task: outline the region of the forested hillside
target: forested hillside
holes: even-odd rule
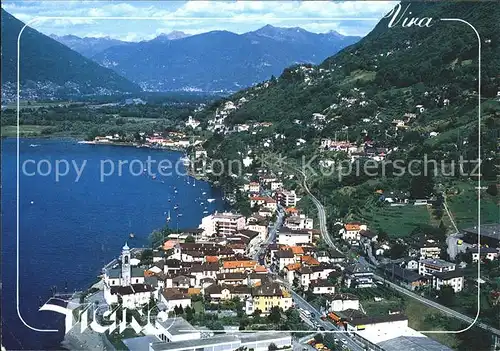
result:
[[[246,101],[224,121],[229,125],[254,121],[264,121],[275,122],[279,130],[290,136],[308,138],[332,136],[336,131],[348,129],[349,140],[359,140],[361,131],[366,130],[373,138],[393,144],[403,141],[422,141],[432,131],[449,135],[451,131],[467,125],[470,130],[477,119],[478,65],[478,40],[472,28],[464,23],[439,20],[448,17],[461,18],[471,22],[481,35],[482,58],[481,92],[483,99],[483,119],[487,124],[490,116],[497,108],[498,102],[494,100],[499,90],[500,49],[498,39],[500,8],[494,3],[411,3],[408,12],[417,17],[432,17],[432,26],[428,28],[413,27],[404,29],[400,23],[392,28],[388,28],[389,18],[382,19],[372,32],[360,41],[326,60],[318,66],[302,65],[287,68],[280,77],[235,94],[228,99],[235,102],[244,97]],[[420,113],[410,128],[391,137],[386,133],[394,119],[401,119],[404,113],[417,113],[417,105],[422,105],[426,113]],[[327,120],[318,128],[311,128],[314,113],[324,114]],[[209,118],[224,103],[225,99],[204,112]],[[401,12],[409,5],[403,2]]]
[[[320,139],[327,138],[351,142],[361,148],[368,141],[371,146],[391,151],[386,160],[402,159],[407,162],[425,155],[439,162],[450,162],[461,157],[473,160],[478,158],[479,139],[482,143],[481,151],[483,180],[494,180],[500,109],[498,93],[499,85],[500,49],[498,39],[500,8],[493,2],[462,2],[456,3],[427,2],[423,3],[401,3],[401,12],[409,6],[405,17],[432,18],[430,27],[402,27],[403,20],[393,27],[388,26],[390,18],[385,18],[362,40],[327,59],[321,65],[299,65],[288,68],[278,77],[224,99],[199,113],[198,117],[214,125],[222,119],[225,126],[206,144],[214,157],[239,158],[251,151],[253,155],[265,152],[282,153],[291,161],[318,156],[314,166],[321,160],[332,160],[345,157],[341,153],[319,152]],[[363,206],[366,196],[379,187],[414,192],[413,196],[430,196],[435,186],[446,178],[392,177],[390,169],[387,174],[369,177],[365,175],[344,177],[341,181],[335,177],[317,177],[310,180],[314,191],[322,196],[333,216],[338,218],[351,213],[355,207]],[[473,29],[460,21],[443,21],[444,18],[461,18],[475,26],[481,37],[481,134],[478,133],[478,39]],[[272,127],[249,133],[235,133],[233,126],[263,121],[272,123]],[[336,197],[335,202],[331,196],[334,191]],[[466,166],[466,170],[472,170],[472,166]]]
[[[141,90],[138,86],[112,71],[99,65],[51,38],[27,26],[22,35],[20,50],[20,79],[25,92],[31,90],[34,98],[40,92],[44,92],[50,96],[68,93],[88,94],[95,93],[108,94],[115,91],[128,92],[137,92]],[[2,56],[2,86],[4,90],[10,90],[11,86],[17,84],[17,45],[18,35],[25,24],[2,9],[1,16],[2,42],[1,46]],[[3,90],[2,95],[8,100],[9,96]]]

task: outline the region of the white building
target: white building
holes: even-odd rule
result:
[[[338,293],[328,298],[329,307],[329,311],[343,311],[349,309],[359,310],[359,298],[354,295],[346,293]]]
[[[361,229],[366,231],[368,229],[366,225],[358,223],[347,223],[340,229],[339,234],[341,235],[342,239],[350,243],[354,243],[359,242],[360,238],[360,233]]]
[[[294,207],[300,199],[297,196],[294,190],[289,191],[283,190],[280,194],[280,201],[283,206],[288,207]]]
[[[427,276],[432,275],[437,272],[446,272],[455,270],[457,264],[440,259],[424,259],[419,261],[419,265],[418,272],[420,275]]]
[[[253,223],[251,222],[247,224],[245,228],[246,229],[258,232],[260,240],[262,241],[266,240],[266,239],[268,235],[268,226],[263,224],[257,223]]]
[[[278,233],[277,242],[279,245],[298,246],[312,243],[312,232],[305,230],[285,230],[288,228],[284,228]]]
[[[185,123],[186,125],[186,127],[190,127],[194,129],[200,125],[200,122],[195,119],[191,116],[189,116],[187,122]]]
[[[202,222],[199,228],[203,229],[203,236],[211,236],[216,234],[224,236],[233,234],[240,230],[244,229],[246,222],[245,217],[239,214],[235,214],[227,212],[221,213],[217,213],[204,217],[202,220]]]
[[[257,182],[250,182],[248,188],[250,193],[259,193],[260,191],[260,184]]]
[[[282,182],[277,181],[273,181],[272,183],[271,181],[270,187],[271,191],[275,191],[282,188],[283,186]]]
[[[130,309],[138,308],[148,303],[151,297],[155,297],[155,287],[149,284],[145,284],[144,269],[131,266],[131,254],[130,249],[126,243],[122,248],[121,259],[121,268],[113,268],[105,271],[103,276],[104,296],[105,300],[108,305],[119,303],[121,302],[123,307]]]
[[[486,259],[491,261],[496,259],[499,257],[499,253],[498,249],[494,248],[488,248],[485,247],[481,248],[470,248],[469,251],[471,252],[472,256],[472,262],[476,263],[481,259]]]
[[[306,229],[312,230],[313,228],[313,219],[308,217],[303,214],[299,215],[293,216],[291,216],[286,219],[284,225],[288,228],[293,230]]]
[[[195,328],[182,317],[166,318],[166,313],[160,312],[157,317],[155,321],[155,327],[157,330],[157,337],[161,340],[165,342],[179,342],[184,341],[197,340],[201,339],[201,332]]]
[[[191,307],[191,299],[188,295],[183,293],[177,288],[165,288],[160,295],[160,300],[166,307],[165,312],[169,312],[174,310],[176,306],[181,306],[182,308]]]
[[[441,252],[441,248],[440,248],[438,243],[434,240],[430,239],[424,242],[421,246],[419,250],[420,252],[420,258],[423,259],[435,259],[439,258]]]
[[[464,286],[464,276],[462,272],[458,270],[450,270],[452,271],[441,272],[437,272],[433,274],[432,285],[434,289],[439,290],[444,286],[451,286],[455,293],[462,291]]]

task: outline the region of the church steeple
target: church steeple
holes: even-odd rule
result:
[[[126,242],[122,249],[121,260],[122,260],[121,271],[121,285],[124,286],[129,286],[131,282],[131,275],[130,254],[130,250],[127,244]]]

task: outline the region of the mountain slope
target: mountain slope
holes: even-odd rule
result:
[[[495,33],[499,28],[494,18],[499,15],[500,8],[492,3],[422,3],[411,3],[411,11],[416,17],[429,16],[434,18],[431,28],[388,28],[388,19],[384,18],[366,37],[316,66],[295,66],[287,68],[277,81],[269,81],[264,89],[262,85],[236,93],[234,99],[245,97],[248,101],[232,117],[235,121],[250,118],[278,121],[310,118],[313,113],[327,113],[335,115],[348,124],[356,123],[362,117],[372,117],[375,112],[384,109],[385,113],[399,113],[399,106],[391,106],[394,100],[400,99],[405,109],[415,111],[415,105],[424,103],[428,109],[439,106],[433,99],[447,99],[460,104],[462,94],[473,94],[477,89],[477,40],[473,30],[463,23],[438,21],[439,19],[451,16],[470,20],[482,35],[482,93],[484,97],[495,97],[498,90],[498,71],[500,55],[498,37]],[[343,99],[352,96],[357,99],[349,114],[336,112],[331,108],[332,104],[342,105]],[[355,92],[354,88],[364,90],[364,100]],[[357,105],[363,100],[370,103],[364,107]],[[388,99],[390,91],[395,96],[393,100]],[[423,96],[427,89],[429,96]]]
[[[21,83],[35,95],[39,96],[55,96],[59,94],[91,94],[96,93],[105,94],[113,92],[133,92],[140,91],[139,87],[125,78],[106,68],[102,67],[69,48],[27,26],[22,35],[20,53],[20,75]],[[2,9],[1,13],[2,47],[2,75],[3,97],[8,98],[4,89],[9,89],[12,83],[17,83],[17,42],[18,34],[25,24]]]
[[[291,33],[293,30],[281,29],[268,26],[261,30],[240,35],[225,31],[214,31],[175,40],[163,40],[159,38],[145,42],[135,43],[131,45],[112,47],[93,57],[95,61],[140,84],[147,90],[168,90],[191,89],[208,91],[223,90],[237,90],[270,78],[281,73],[284,67],[297,63],[319,63],[334,52],[360,39],[356,37],[343,37],[339,35],[315,34],[300,30],[300,37]],[[284,37],[269,36],[267,32],[274,29],[288,34]]]
[[[410,150],[401,157],[431,153],[437,158],[458,159],[459,155],[476,159],[478,151],[478,80],[478,42],[474,31],[464,23],[440,21],[439,18],[461,18],[473,24],[481,35],[482,45],[482,151],[485,158],[494,159],[500,116],[498,67],[500,67],[500,50],[498,37],[500,9],[494,2],[474,3],[469,2],[451,3],[410,3],[412,15],[418,17],[433,17],[431,28],[418,28],[388,27],[389,18],[385,18],[362,40],[327,59],[318,66],[300,65],[287,68],[280,77],[239,92],[200,112],[197,118],[214,120],[215,114],[222,118],[229,131],[235,123],[272,122],[274,127],[253,136],[226,136],[223,143],[232,145],[230,150],[220,146],[218,135],[209,143],[212,149],[223,154],[229,152],[245,154],[250,149],[254,151],[262,146],[263,138],[274,139],[276,133],[284,134],[284,141],[270,143],[273,151],[296,155],[305,152],[315,155],[320,138],[347,139],[360,145],[368,138],[385,147]],[[298,148],[295,141],[299,138],[307,140],[307,147]],[[395,126],[398,120],[407,120],[401,128]],[[229,100],[237,108],[225,109]],[[245,138],[243,144],[236,141]],[[403,3],[403,9],[409,4]]]
[[[53,34],[49,36],[55,40],[63,44],[73,50],[79,53],[88,58],[90,58],[98,53],[103,51],[111,47],[119,45],[124,45],[128,43],[126,42],[106,37],[101,38],[87,37],[82,38],[74,35],[66,35],[60,36]]]

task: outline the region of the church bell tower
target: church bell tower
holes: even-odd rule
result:
[[[129,286],[131,283],[131,275],[130,254],[130,250],[127,244],[126,242],[122,249],[121,260],[122,260],[121,271],[121,285],[124,286]]]

